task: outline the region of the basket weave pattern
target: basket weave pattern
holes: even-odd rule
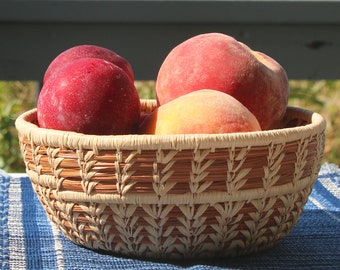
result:
[[[18,129],[22,154],[34,189],[48,216],[71,241],[89,248],[104,250],[131,256],[160,258],[201,256],[206,257],[232,256],[249,253],[271,247],[290,232],[298,220],[319,172],[324,146],[324,136],[325,122],[320,116],[289,107],[284,125],[293,127],[267,132],[240,134],[172,136],[134,135],[122,136],[94,136],[41,129],[36,124],[36,111],[32,110],[19,117],[16,124]],[[143,101],[144,112],[151,112],[155,105],[154,101]]]

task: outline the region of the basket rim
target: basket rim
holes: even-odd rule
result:
[[[294,141],[321,133],[326,129],[326,121],[321,115],[315,112],[301,108],[288,106],[287,113],[311,121],[307,125],[262,131],[215,134],[184,134],[162,135],[129,134],[125,135],[92,135],[73,132],[42,128],[31,122],[36,119],[37,107],[23,113],[16,119],[15,125],[20,137],[27,137],[35,145],[40,145],[70,149],[99,149],[104,150],[108,149],[145,150],[171,149],[175,150],[194,149],[205,149],[235,147],[256,146],[267,145],[271,143],[276,143]]]

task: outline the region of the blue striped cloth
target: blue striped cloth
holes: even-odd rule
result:
[[[224,260],[190,261],[182,262],[137,260],[98,253],[76,245],[65,238],[48,220],[45,213],[32,189],[30,182],[26,175],[10,175],[0,170],[0,261],[1,269],[136,269],[189,269],[193,270],[208,269],[333,269],[340,269],[340,172],[339,167],[333,164],[324,163],[322,167],[316,184],[303,213],[297,225],[289,236],[272,249],[256,254]]]

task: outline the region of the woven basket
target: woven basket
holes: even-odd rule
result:
[[[318,175],[324,148],[325,121],[319,114],[297,108],[289,107],[281,129],[260,132],[206,135],[170,135],[164,136],[148,135],[96,136],[38,128],[35,108],[25,113],[16,120],[23,158],[34,189],[48,216],[72,242],[92,249],[103,250],[118,254],[146,258],[176,258],[234,256],[258,251],[272,246],[289,233],[297,222]],[[151,112],[156,106],[155,100],[141,100],[144,113]]]

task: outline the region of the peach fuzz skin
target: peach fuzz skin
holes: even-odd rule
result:
[[[260,126],[256,118],[249,110],[233,97],[219,91],[207,89],[204,89],[186,94],[158,107],[150,114],[145,117],[139,128],[139,134],[153,134],[157,135],[178,134],[208,134],[227,133],[240,132],[261,131]]]
[[[105,60],[114,64],[121,68],[128,76],[134,82],[134,75],[132,67],[128,61],[113,51],[106,48],[94,45],[79,45],[70,48],[62,52],[54,58],[47,68],[44,75],[43,82],[44,84],[50,76],[55,72],[65,65],[77,59],[84,58],[99,58]]]
[[[55,73],[44,83],[38,98],[37,109],[38,122],[40,127],[58,130],[71,131],[88,134],[105,135],[116,135],[137,133],[139,124],[139,119],[141,110],[139,96],[134,84],[128,76],[122,69],[111,63],[99,58],[80,58],[65,66]]]
[[[162,105],[180,96],[199,89],[214,89],[228,94],[234,97],[249,109],[255,116],[264,130],[277,128],[286,111],[288,100],[289,91],[288,80],[286,73],[282,66],[273,59],[263,53],[254,51],[244,44],[227,35],[219,33],[207,33],[193,37],[176,46],[166,57],[161,66],[157,77],[156,86],[156,94],[158,105]]]

